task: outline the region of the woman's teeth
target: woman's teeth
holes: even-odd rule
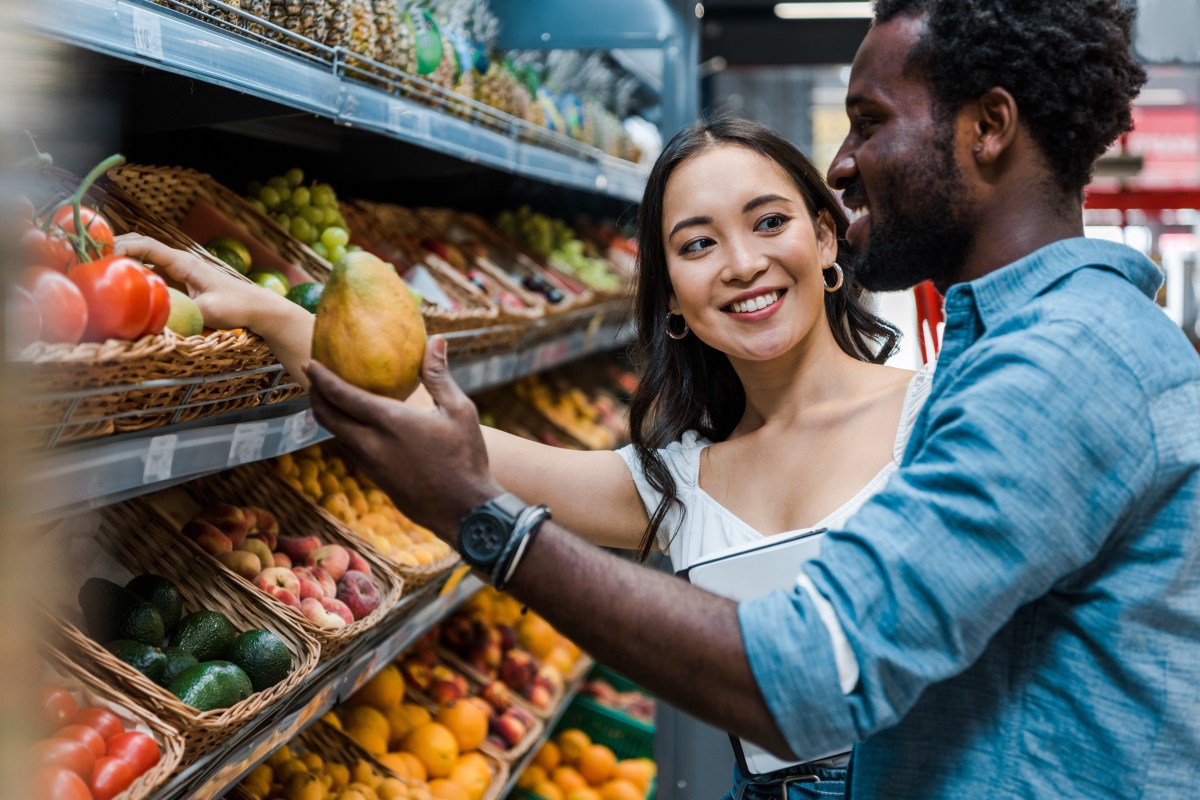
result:
[[[762,295],[742,301],[734,303],[730,305],[731,310],[736,313],[748,313],[760,310],[778,301],[782,293],[778,291],[774,291],[767,294]]]

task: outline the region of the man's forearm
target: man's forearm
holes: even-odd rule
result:
[[[736,603],[607,553],[548,522],[532,543],[507,588],[578,644],[673,705],[713,725],[751,740],[777,754],[788,755],[788,748],[767,708],[750,669],[742,641]]]

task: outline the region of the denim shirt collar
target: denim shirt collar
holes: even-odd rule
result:
[[[1057,241],[976,280],[951,287],[945,298],[946,322],[945,339],[964,337],[969,341],[959,341],[957,349],[965,347],[991,327],[1031,301],[1061,279],[1081,269],[1095,267],[1114,272],[1132,283],[1150,298],[1155,296],[1163,281],[1162,272],[1154,263],[1138,252],[1124,245],[1106,241],[1080,237]]]

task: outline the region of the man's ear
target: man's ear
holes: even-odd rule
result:
[[[970,110],[972,117],[971,123],[972,153],[977,164],[982,167],[996,163],[1011,146],[1017,135],[1019,120],[1019,114],[1017,102],[1010,92],[1001,87],[994,87],[982,95],[973,105]]]

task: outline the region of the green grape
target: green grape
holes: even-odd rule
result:
[[[348,232],[345,228],[337,227],[327,227],[321,232],[320,239],[332,252],[339,247],[344,249],[349,241],[349,236]]]
[[[306,244],[315,241],[315,232],[311,224],[302,216],[294,216],[290,221],[290,231],[293,236]]]
[[[258,192],[258,198],[266,208],[273,211],[279,207],[282,201],[279,192],[274,188],[269,186],[265,186]]]
[[[329,260],[330,253],[328,248],[319,240],[311,245],[311,249],[319,256],[324,259]]]
[[[309,205],[299,210],[301,215],[318,230],[323,227],[325,215],[324,210],[316,206]]]
[[[299,186],[293,190],[291,199],[294,206],[299,209],[310,206],[311,197],[311,193],[309,189],[303,186]]]
[[[273,215],[273,217],[278,224],[286,230],[290,230],[291,220],[290,216],[288,214],[280,212]]]
[[[259,211],[263,213],[267,213],[267,207],[261,200],[252,198],[248,201],[251,206],[255,208]]]
[[[274,187],[278,193],[282,204],[289,204],[291,199],[292,192],[290,188],[285,188],[281,189],[277,187]]]
[[[298,168],[291,168],[285,172],[283,177],[287,180],[291,187],[298,187],[304,182],[304,174],[302,170]]]
[[[312,202],[316,205],[324,207],[336,207],[337,199],[333,189],[328,183],[317,183],[311,188],[312,196]]]
[[[281,191],[286,190],[290,191],[292,187],[285,177],[279,176],[273,176],[266,181],[267,185]]]
[[[257,197],[264,185],[261,181],[253,180],[248,183],[247,188],[247,195],[251,197]]]
[[[351,244],[346,246],[346,252],[357,252],[362,251],[362,248],[357,245]],[[394,269],[395,269],[394,265],[388,264]]]
[[[327,227],[333,225],[335,225],[339,217],[339,214],[336,205],[331,206],[327,206],[323,208],[323,224]]]
[[[339,245],[330,249],[329,261],[336,264],[339,261],[346,255],[347,251],[345,247],[341,245]]]

